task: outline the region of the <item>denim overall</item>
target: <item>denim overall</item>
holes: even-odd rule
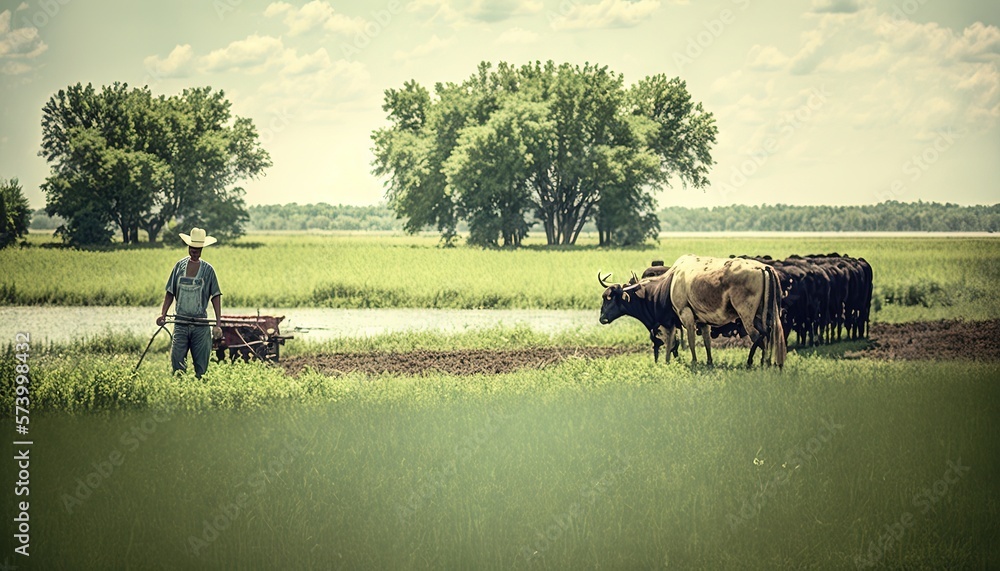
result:
[[[207,315],[202,291],[205,286],[203,275],[204,262],[200,264],[197,274],[193,277],[186,277],[188,259],[182,262],[175,301],[176,322],[174,326],[171,358],[173,371],[186,371],[186,356],[190,348],[196,377],[200,378],[207,369],[212,347],[211,327],[207,324],[183,324],[184,318],[194,318],[205,319]]]

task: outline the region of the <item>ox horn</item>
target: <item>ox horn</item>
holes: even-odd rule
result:
[[[609,285],[605,283],[605,279],[606,280],[610,278],[612,274],[608,273],[606,276],[602,277],[600,272],[599,270],[598,276],[599,282],[601,286],[606,288],[610,287]]]

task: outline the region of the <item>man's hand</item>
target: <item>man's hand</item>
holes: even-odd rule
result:
[[[223,336],[223,332],[220,326],[216,325],[212,327],[212,336],[214,340],[218,340],[222,338]]]
[[[163,326],[165,323],[166,319],[166,315],[160,315],[156,320],[156,324],[159,326]]]

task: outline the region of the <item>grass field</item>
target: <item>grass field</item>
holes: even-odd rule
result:
[[[740,369],[743,351],[721,351],[716,369],[692,369],[682,363],[654,366],[648,354],[594,360],[574,359],[546,368],[493,377],[285,376],[276,369],[253,364],[212,368],[204,381],[166,375],[166,355],[156,354],[133,379],[134,354],[107,354],[77,347],[74,354],[39,356],[32,382],[36,414],[32,418],[32,568],[367,568],[579,569],[584,568],[980,568],[1000,565],[999,455],[1000,363],[893,363],[793,354],[784,372]],[[427,336],[389,344],[454,345]]]
[[[442,249],[432,237],[297,235],[258,235],[205,250],[205,258],[216,267],[224,293],[224,303],[231,307],[294,307],[298,306],[594,309],[600,290],[595,278],[598,271],[613,272],[618,279],[626,279],[632,271],[640,272],[655,258],[670,262],[685,253],[722,256],[733,254],[769,255],[782,258],[788,255],[835,252],[868,259],[874,268],[876,320],[899,321],[953,317],[976,319],[1000,317],[1000,300],[995,285],[1000,279],[1000,238],[703,238],[663,239],[657,247],[627,250],[601,249],[585,243],[570,249],[549,249],[535,245],[516,251],[496,251],[462,247]],[[187,252],[178,246],[87,252],[45,247],[53,244],[51,237],[32,235],[32,248],[0,250],[0,267],[7,269],[0,277],[0,303],[10,305],[159,305],[168,269]]]
[[[166,338],[158,338],[138,373],[132,371],[149,338],[117,333],[31,348],[31,569],[161,568],[563,569],[994,568],[1000,566],[1000,452],[1000,362],[895,362],[843,358],[863,341],[792,352],[783,371],[742,368],[746,350],[715,350],[715,368],[654,364],[648,352],[598,359],[570,358],[546,367],[490,376],[322,374],[309,370],[297,378],[261,364],[212,365],[203,380],[169,374]],[[872,261],[882,321],[1000,317],[996,281],[1000,274],[1000,242],[990,239],[685,239],[642,250],[528,248],[517,252],[436,248],[434,239],[294,235],[254,237],[209,251],[230,305],[598,308],[597,269],[621,276],[686,252],[785,255],[834,251]],[[75,252],[36,245],[0,253],[2,303],[159,304],[165,270],[184,253],[180,248]],[[649,347],[639,323],[618,323],[596,330],[545,335],[526,328],[499,327],[453,335],[433,332],[289,343],[283,357],[310,353],[591,346]],[[0,420],[13,423],[13,384],[0,383]],[[0,355],[0,378],[14,379],[17,360],[10,348]],[[3,481],[15,482],[15,462],[0,466]],[[11,500],[0,511],[9,523],[17,514]],[[8,438],[2,452],[16,455]]]

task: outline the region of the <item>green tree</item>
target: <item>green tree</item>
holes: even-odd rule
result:
[[[27,234],[31,219],[32,211],[17,178],[8,180],[0,178],[0,249],[8,247]]]
[[[172,175],[171,184],[166,187],[162,198],[144,226],[152,241],[167,224],[178,218],[187,226],[198,225],[210,228],[217,237],[230,239],[242,235],[249,217],[245,206],[243,189],[234,185],[240,180],[257,178],[272,164],[268,153],[260,146],[256,129],[250,119],[232,116],[230,103],[221,91],[214,91],[209,87],[185,89],[179,96],[159,97],[157,107],[167,126],[165,136],[156,152],[171,166]]]
[[[149,110],[152,100],[148,90],[129,90],[126,85],[117,83],[97,92],[89,85],[85,88],[79,84],[57,94],[50,99],[43,111],[43,142],[41,154],[53,163],[53,173],[43,186],[47,196],[47,211],[70,220],[75,217],[100,213],[98,221],[68,224],[61,233],[75,242],[85,242],[106,234],[87,230],[86,241],[80,236],[72,237],[75,229],[91,228],[92,222],[113,223],[118,227],[125,243],[137,241],[139,227],[143,216],[164,178],[169,175],[166,164],[148,151],[149,145],[159,133],[150,128]]]
[[[241,188],[233,185],[240,179],[257,176],[271,163],[266,152],[258,144],[256,131],[248,119],[230,116],[230,105],[222,93],[206,88],[188,89],[178,96],[153,98],[148,88],[131,88],[117,82],[96,92],[92,85],[77,84],[54,94],[43,108],[43,137],[41,155],[50,163],[52,172],[43,186],[47,199],[46,213],[66,219],[60,233],[67,241],[78,245],[107,242],[112,235],[101,227],[113,224],[120,231],[123,243],[138,243],[140,229],[145,230],[151,243],[168,224],[178,221],[209,226],[220,237],[239,236],[248,218]]]
[[[691,101],[682,82],[655,75],[626,92],[621,76],[596,65],[555,65],[552,61],[515,67],[502,62],[494,68],[485,62],[462,84],[437,84],[433,101],[427,91],[411,80],[400,90],[387,90],[383,107],[392,125],[374,132],[374,174],[387,177],[387,199],[399,216],[408,216],[407,230],[413,232],[435,224],[449,242],[459,217],[468,221],[472,243],[518,245],[531,223],[526,219],[531,211],[543,227],[549,244],[574,244],[586,222],[596,218],[604,236],[625,240],[651,235],[658,229],[652,192],[677,177],[686,185],[704,187],[716,133],[713,116]],[[628,226],[628,233],[614,230]]]
[[[414,81],[407,81],[400,90],[386,89],[383,107],[393,124],[392,128],[378,129],[373,135],[375,159],[373,173],[386,178],[386,198],[399,218],[405,218],[404,228],[407,232],[415,233],[429,226],[436,227],[446,243],[451,243],[456,233],[455,205],[446,192],[446,179],[441,170],[443,161],[450,155],[451,141],[457,138],[457,131],[464,119],[464,111],[453,112],[449,103],[461,103],[461,97],[451,97],[447,86],[437,85],[439,102],[432,107],[429,92]],[[449,126],[448,121],[458,119],[459,124]]]
[[[458,214],[469,221],[470,243],[482,246],[497,246],[501,240],[504,246],[519,247],[529,228],[526,218],[535,206],[526,175],[530,170],[533,157],[528,148],[537,148],[540,139],[546,136],[555,126],[547,118],[547,111],[544,105],[511,98],[510,102],[491,115],[485,125],[475,125],[463,129],[456,147],[444,164],[449,192],[458,205]]]

